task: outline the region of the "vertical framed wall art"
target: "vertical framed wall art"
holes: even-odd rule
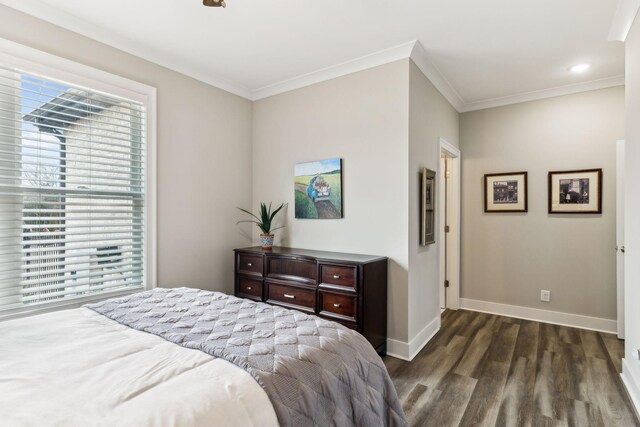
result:
[[[302,219],[339,219],[343,217],[342,178],[342,158],[329,159],[296,164],[294,174],[295,218]]]
[[[420,243],[424,246],[435,243],[435,212],[436,196],[435,192],[436,188],[436,173],[433,171],[423,167],[421,174],[421,229]]]

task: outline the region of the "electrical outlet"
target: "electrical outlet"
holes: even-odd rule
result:
[[[548,290],[541,290],[540,296],[540,300],[543,302],[550,302],[550,291]]]

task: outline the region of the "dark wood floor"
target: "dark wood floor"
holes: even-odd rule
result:
[[[397,389],[410,424],[414,426],[599,426],[640,426],[619,377],[625,344],[613,335],[462,310],[448,311],[443,313],[441,330],[411,363],[387,356],[384,361]]]

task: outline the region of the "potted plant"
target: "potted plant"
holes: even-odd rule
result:
[[[260,235],[260,242],[262,249],[271,249],[273,245],[274,236],[271,232],[276,230],[284,227],[284,226],[272,228],[274,218],[285,205],[285,203],[283,203],[273,211],[271,202],[268,207],[265,203],[261,203],[259,215],[256,215],[249,211],[238,207],[238,209],[252,216],[256,220],[248,220],[238,221],[238,223],[247,223],[245,222],[255,223],[262,232]]]

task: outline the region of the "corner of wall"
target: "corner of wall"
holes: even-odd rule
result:
[[[441,327],[441,317],[439,315],[434,318],[412,339],[408,342],[404,342],[391,339],[387,339],[387,355],[406,361],[412,361],[415,357],[429,342],[437,333]]]
[[[621,375],[622,380],[626,388],[630,398],[634,406],[636,411],[636,415],[640,414],[640,382],[637,380],[640,379],[640,370],[627,361],[627,359],[622,359],[622,365],[623,369]]]
[[[457,143],[459,131],[459,113],[419,66],[415,62],[409,61],[409,116],[408,131],[409,145],[407,174],[408,182],[407,190],[409,198],[407,218],[408,222],[409,286],[408,314],[409,318],[408,342],[403,345],[404,357],[414,357],[439,328],[440,320],[440,298],[439,275],[440,263],[439,236],[436,237],[436,244],[421,246],[419,241],[420,227],[420,170],[424,167],[437,171],[440,157],[439,148],[440,137]]]

